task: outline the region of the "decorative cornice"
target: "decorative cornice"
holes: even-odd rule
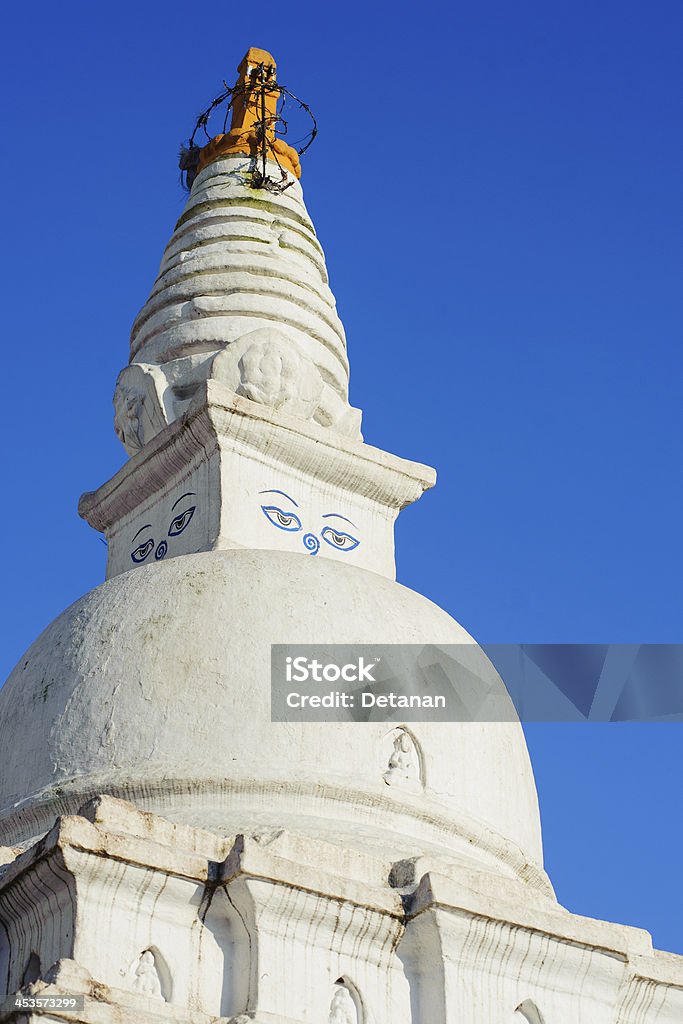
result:
[[[98,531],[104,531],[160,490],[182,465],[208,457],[221,448],[237,448],[243,453],[266,452],[268,457],[294,469],[314,476],[323,484],[331,483],[397,512],[416,500],[436,482],[436,472],[430,467],[403,459],[361,442],[351,440],[312,422],[306,422],[241,397],[212,379],[203,383],[184,416],[161,431],[97,491],[83,493],[78,506],[79,515]]]

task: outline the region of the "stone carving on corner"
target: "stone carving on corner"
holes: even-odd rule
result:
[[[211,378],[226,384],[237,394],[257,403],[306,421],[313,421],[347,436],[360,438],[361,411],[350,407],[345,399],[324,381],[319,369],[311,359],[300,353],[296,346],[286,335],[274,328],[262,327],[248,333],[216,356],[210,374]]]
[[[314,418],[323,390],[323,382],[319,371],[310,359],[303,357],[289,340],[275,329],[261,328],[248,334],[219,354],[214,360],[211,377],[224,383],[236,393],[252,401],[306,420]]]
[[[340,979],[335,984],[330,1006],[328,1020],[328,1024],[361,1024],[356,1003],[351,992],[344,982]]]
[[[421,790],[421,758],[415,741],[406,729],[399,727],[385,737],[385,744],[390,738],[392,746],[383,775],[384,782],[389,786],[405,788],[417,792]]]
[[[313,360],[300,352],[295,343],[282,332],[273,327],[261,327],[212,351],[175,358],[159,364],[133,362],[119,374],[114,395],[114,424],[116,433],[129,455],[134,455],[168,425],[182,416],[202,383],[207,380],[218,380],[236,394],[256,403],[307,422],[311,421],[354,439],[361,440],[361,411],[348,405],[347,398],[326,382]]]
[[[162,405],[162,396],[167,385],[167,380],[159,367],[139,364],[131,364],[120,373],[116,384],[113,402],[115,411],[114,420],[115,431],[130,456],[135,454],[168,424]]]

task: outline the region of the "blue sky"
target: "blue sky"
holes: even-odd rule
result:
[[[304,162],[303,182],[348,335],[353,403],[364,408],[367,441],[438,468],[439,486],[402,516],[397,529],[399,580],[439,602],[479,639],[491,642],[681,642],[681,550],[682,190],[680,3],[645,2],[345,4],[192,5],[167,2],[13,5],[5,14],[5,51],[0,65],[5,143],[2,269],[4,346],[5,583],[0,678],[49,620],[103,577],[105,548],[75,512],[78,495],[108,479],[125,457],[112,429],[111,395],[117,371],[126,363],[129,328],[147,294],[184,198],[177,175],[177,147],[251,44],[265,47],[278,57],[281,80],[314,107],[321,133]],[[574,911],[646,927],[658,946],[683,953],[681,726],[543,726],[527,728],[541,798],[548,868],[562,902]]]

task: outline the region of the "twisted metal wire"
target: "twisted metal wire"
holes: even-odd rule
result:
[[[297,104],[299,109],[306,113],[312,122],[311,128],[294,146],[299,156],[303,155],[313,142],[318,132],[317,121],[309,106],[286,87],[280,84],[268,82],[265,75],[265,65],[261,64],[255,68],[250,81],[230,87],[223,81],[224,89],[198,117],[188,143],[181,147],[179,161],[183,186],[189,191],[196,176],[201,148],[196,141],[198,133],[203,132],[208,143],[214,137],[209,130],[209,123],[212,116],[225,103],[222,127],[222,134],[226,134],[228,119],[236,99],[248,94],[253,103],[260,106],[261,116],[254,124],[256,135],[256,150],[251,182],[252,187],[273,192],[283,192],[292,184],[279,160],[269,133],[276,138],[284,138],[289,130],[289,122],[281,115],[288,98]],[[266,95],[274,92],[278,94],[276,115],[266,115]],[[269,159],[280,169],[280,178],[276,179],[267,174],[266,166]]]

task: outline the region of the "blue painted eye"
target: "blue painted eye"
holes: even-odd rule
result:
[[[359,545],[360,541],[347,533],[338,531],[329,526],[325,526],[321,532],[322,538],[331,546],[340,551],[351,551]]]
[[[153,549],[154,545],[154,541],[150,539],[137,547],[131,554],[131,558],[135,563],[139,563],[143,562]]]
[[[179,536],[189,524],[192,518],[196,508],[196,506],[192,506],[176,517],[169,526],[168,537]]]
[[[292,512],[286,512],[275,506],[261,506],[263,512],[270,522],[278,528],[286,531],[295,532],[301,529],[301,523],[298,517]]]

